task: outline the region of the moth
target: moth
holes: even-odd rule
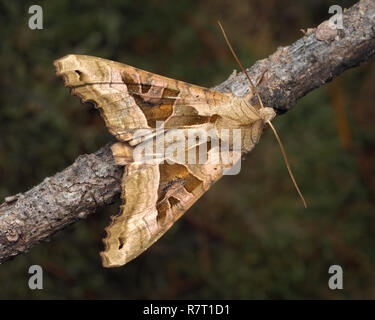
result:
[[[71,88],[71,94],[76,95],[84,102],[92,102],[99,109],[109,131],[119,142],[112,145],[112,152],[116,163],[125,167],[122,179],[122,188],[121,197],[123,201],[120,212],[106,229],[107,235],[104,240],[105,250],[100,253],[104,267],[117,267],[125,264],[138,256],[154,243],[217,181],[223,176],[223,171],[234,164],[239,155],[250,152],[258,142],[266,123],[270,123],[275,116],[274,109],[265,107],[259,108],[250,104],[253,92],[244,97],[238,97],[231,93],[223,93],[158,75],[123,64],[105,59],[83,55],[68,55],[55,61],[57,75],[62,76],[66,87]],[[139,145],[151,142],[162,143],[171,146],[174,141],[165,141],[165,136],[161,138],[157,126],[160,121],[164,123],[163,133],[174,129],[187,130],[195,129],[213,130],[219,143],[228,143],[233,162],[213,161],[214,151],[209,140],[206,161],[198,163],[188,163],[171,156],[158,156],[154,162],[135,161],[134,152]],[[241,133],[241,150],[235,150],[230,142],[230,137],[220,134],[221,129],[238,129]],[[200,143],[185,148],[184,152],[192,151],[197,152]],[[147,130],[145,135],[138,135],[139,130]],[[148,151],[156,154],[154,147]]]

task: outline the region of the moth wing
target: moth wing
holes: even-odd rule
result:
[[[220,164],[210,163],[210,149],[206,164],[186,165],[175,163],[170,164],[166,163],[160,164],[132,163],[128,165],[122,179],[122,199],[126,199],[125,204],[121,206],[121,210],[118,216],[113,217],[111,225],[106,228],[107,236],[104,240],[105,249],[101,254],[103,267],[115,267],[122,266],[142,253],[160,238],[213,184],[222,177],[224,166]]]
[[[165,128],[174,128],[193,127],[201,124],[215,121],[219,118],[227,118],[234,123],[243,121],[250,116],[259,119],[257,112],[249,109],[247,105],[239,103],[243,99],[236,97],[230,93],[223,93],[158,75],[120,63],[100,58],[82,55],[69,55],[54,61],[57,73],[63,77],[65,85],[71,89],[71,93],[81,98],[84,102],[89,101],[94,102],[97,107],[101,109],[101,113],[111,134],[121,141],[127,141],[132,139],[134,131],[138,129],[151,129],[156,127],[156,121],[164,121]]]

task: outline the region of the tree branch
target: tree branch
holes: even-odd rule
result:
[[[49,178],[25,193],[6,198],[4,203],[0,206],[0,263],[28,250],[42,240],[50,237],[53,233],[94,212],[97,208],[110,204],[119,196],[122,168],[115,165],[108,145],[93,154],[79,156],[74,163],[63,171]],[[368,60],[375,52],[375,2],[371,0],[363,0],[343,13],[343,30],[333,30],[329,28],[327,20],[315,29],[308,29],[304,36],[289,46],[281,47],[268,58],[259,61],[248,71],[251,78],[255,79],[265,71],[264,75],[257,88],[265,105],[271,106],[280,113],[288,111],[302,97],[312,90],[321,86],[349,68],[359,65],[360,62]],[[244,75],[234,73],[225,81],[213,89],[220,91],[231,91],[241,96],[249,92],[249,85]]]

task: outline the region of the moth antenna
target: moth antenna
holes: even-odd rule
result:
[[[264,108],[262,101],[257,91],[255,86],[249,76],[247,72],[240,61],[231,45],[229,40],[223,27],[220,21],[217,21],[218,24],[223,34],[225,40],[230,50],[236,61],[244,73],[250,83],[252,92],[256,95],[259,102],[261,106],[261,108]]]
[[[288,171],[291,179],[302,201],[305,208],[307,208],[307,204],[301,192],[295,179],[287,157],[284,147],[280,138],[276,130],[272,124],[271,121],[267,120],[266,123],[268,123],[274,134],[279,145]],[[217,21],[220,28],[223,34],[225,40],[230,50],[236,61],[246,76],[250,83],[252,92],[256,95],[262,109],[263,108],[264,108],[262,101],[257,91],[255,86],[249,76],[247,72],[241,63],[235,52],[232,47],[223,27],[220,21]]]
[[[284,160],[290,176],[295,187],[303,203],[305,208],[307,208],[307,204],[302,194],[294,177],[293,173],[289,164],[288,158],[287,158],[285,150],[280,138],[276,130],[272,124],[271,121],[268,120],[267,122],[271,128],[278,142],[284,158]]]

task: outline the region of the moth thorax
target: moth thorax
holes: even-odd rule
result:
[[[260,115],[264,122],[269,121],[271,121],[276,115],[276,114],[273,108],[267,107],[266,107],[259,110]]]

